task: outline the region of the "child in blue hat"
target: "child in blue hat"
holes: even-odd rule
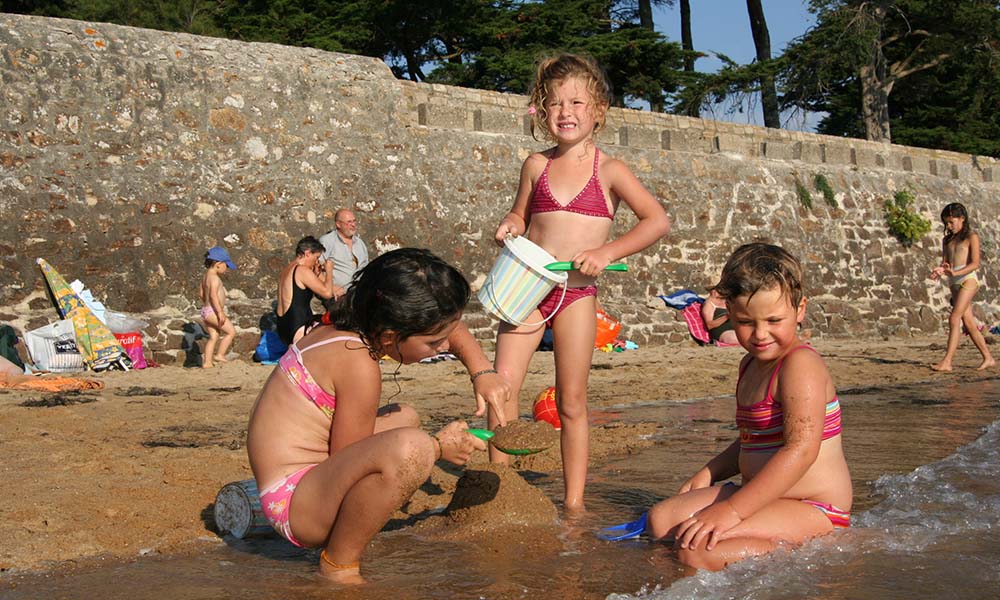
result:
[[[206,252],[204,263],[206,270],[199,287],[199,296],[202,302],[201,315],[203,326],[209,338],[205,345],[202,368],[214,367],[214,361],[227,362],[225,357],[235,337],[235,328],[225,313],[224,306],[226,295],[221,276],[229,270],[237,268],[226,249],[216,245]]]

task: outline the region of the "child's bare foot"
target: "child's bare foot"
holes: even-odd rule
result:
[[[367,582],[360,574],[360,567],[358,561],[351,564],[339,564],[332,561],[327,555],[324,549],[321,553],[321,560],[319,566],[319,574],[327,580],[338,583],[348,585],[359,585]]]
[[[587,513],[586,507],[582,500],[575,501],[564,501],[564,509],[566,518],[575,519],[580,518]]]
[[[210,369],[214,367],[214,363],[210,360],[204,359],[206,360],[203,360],[202,368],[205,369]]]
[[[978,366],[976,370],[983,370],[987,369],[996,365],[996,361],[992,357],[988,359],[985,359],[980,366]]]
[[[230,362],[225,357],[221,356],[214,356],[214,361],[222,363]]]
[[[361,585],[368,582],[360,575],[359,569],[340,569],[334,570],[332,569],[328,572],[324,572],[321,567],[320,572],[321,577],[331,582],[346,585]]]
[[[946,362],[942,361],[942,362],[936,364],[930,365],[930,368],[935,371],[941,372],[952,371],[953,369],[951,362]]]

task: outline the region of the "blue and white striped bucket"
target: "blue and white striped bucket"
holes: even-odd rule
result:
[[[276,533],[262,511],[256,481],[251,479],[229,483],[221,488],[217,495],[214,507],[214,517],[217,528],[223,533],[229,533],[238,538],[272,535]]]
[[[507,238],[501,251],[477,297],[487,311],[510,324],[534,326],[544,323],[548,318],[533,324],[525,322],[543,299],[558,285],[563,285],[563,297],[559,301],[560,306],[565,295],[565,284],[568,278],[568,273],[550,271],[545,266],[557,260],[553,256],[523,236]]]

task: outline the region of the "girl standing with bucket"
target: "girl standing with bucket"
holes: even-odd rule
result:
[[[502,322],[497,333],[495,368],[511,385],[512,393],[503,408],[503,420],[515,420],[518,415],[518,396],[532,356],[547,326],[553,328],[557,406],[562,425],[561,434],[565,508],[570,511],[582,510],[589,449],[586,395],[596,330],[596,276],[610,263],[649,247],[670,231],[670,221],[661,206],[624,163],[599,152],[593,136],[603,126],[612,98],[609,84],[601,68],[590,58],[566,54],[543,60],[538,67],[530,102],[531,126],[557,145],[545,151],[532,154],[523,162],[515,204],[498,226],[495,240],[502,246],[509,237],[524,235],[558,261],[572,261],[574,268],[565,283],[554,288],[521,324]],[[624,235],[608,243],[615,213],[622,201],[638,216],[638,223]],[[491,448],[491,461],[507,463],[508,457]],[[490,427],[497,425],[500,418],[490,413]]]

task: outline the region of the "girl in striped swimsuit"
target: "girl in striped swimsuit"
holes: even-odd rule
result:
[[[780,247],[755,242],[738,248],[727,262],[716,290],[726,301],[739,343],[748,351],[740,366],[736,390],[736,419],[741,436],[680,487],[680,494],[656,504],[648,513],[647,530],[654,539],[672,538],[682,563],[715,571],[746,557],[764,554],[783,544],[795,544],[849,525],[853,486],[842,448],[840,403],[826,366],[819,354],[800,339],[797,330],[805,315],[801,268],[797,260]],[[742,483],[722,482],[738,474]]]

